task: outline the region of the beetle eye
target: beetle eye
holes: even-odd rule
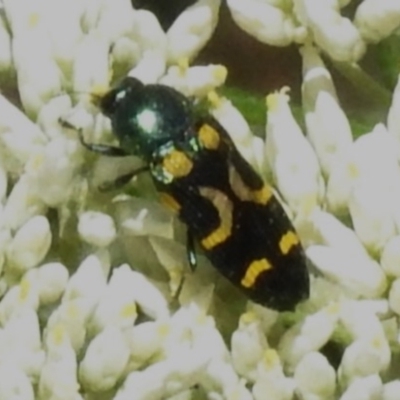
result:
[[[137,79],[132,77],[126,77],[119,82],[116,86],[104,95],[100,102],[99,106],[103,114],[110,118],[114,114],[115,110],[120,102],[127,96],[127,94],[133,91],[141,89],[145,85]]]

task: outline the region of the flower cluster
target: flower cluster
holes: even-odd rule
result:
[[[264,137],[254,136],[242,114],[228,99],[218,96],[214,90],[225,82],[227,71],[222,65],[188,66],[212,35],[217,23],[221,0],[199,0],[183,11],[165,32],[152,12],[133,8],[129,0],[1,0],[0,5],[0,329],[0,400],[65,400],[96,399],[137,400],[166,399],[317,400],[398,399],[400,391],[397,354],[400,330],[400,81],[395,90],[386,122],[354,141],[349,121],[339,104],[332,79],[320,56],[320,50],[336,61],[359,61],[370,43],[377,43],[400,29],[400,1],[365,0],[359,3],[353,21],[341,15],[341,9],[352,0],[226,0],[234,20],[241,28],[264,43],[281,46],[298,43],[303,62],[302,89],[306,136],[291,113],[287,87],[266,97],[267,121]],[[141,161],[132,156],[120,160],[90,155],[82,146],[75,131],[61,126],[60,117],[79,127],[89,142],[108,143],[112,138],[109,121],[90,105],[90,98],[108,88],[111,81],[128,74],[146,83],[162,82],[189,96],[207,99],[211,114],[226,128],[241,153],[263,177],[272,180],[300,236],[310,263],[311,297],[297,307],[296,313],[281,313],[247,302],[199,255],[199,267],[194,275],[188,272],[181,224],[157,202],[149,176],[139,176],[126,192],[99,193],[96,188],[129,171]]]

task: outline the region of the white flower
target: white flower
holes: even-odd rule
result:
[[[282,360],[289,371],[293,371],[297,365],[305,355],[313,351],[319,350],[330,338],[335,328],[338,321],[340,307],[336,304],[331,304],[314,314],[307,316],[303,321],[298,323],[285,332],[281,338],[278,347],[279,354]]]
[[[121,327],[121,328],[129,326],[135,321],[137,314],[135,299],[135,294],[132,289],[135,279],[134,273],[129,266],[126,264],[117,268],[114,268],[109,283],[101,295],[100,299],[88,326],[91,337],[103,330],[108,326]]]
[[[35,400],[32,384],[26,374],[16,367],[11,365],[0,364],[0,400],[8,400],[14,398],[17,392],[18,398],[26,400]]]
[[[323,49],[335,60],[353,62],[361,58],[365,51],[366,47],[359,32],[350,20],[340,15],[337,1],[333,0],[322,2],[318,0],[294,0],[294,11],[298,19],[311,30],[315,43]]]
[[[252,392],[255,400],[289,400],[293,398],[295,386],[293,379],[288,378],[284,375],[282,366],[278,355],[276,351],[271,349],[267,349],[264,354],[262,360],[259,362],[257,372],[258,374],[257,379],[253,387]]]
[[[400,381],[398,380],[393,380],[383,385],[382,396],[382,400],[396,400],[397,397],[400,389]]]
[[[221,1],[219,0],[199,0],[187,8],[174,22],[167,32],[168,46],[168,60],[170,63],[177,62],[183,58],[187,58],[192,59],[210,38],[216,26],[218,18],[218,13]]]
[[[93,211],[86,211],[79,216],[78,228],[78,232],[83,240],[93,245],[100,247],[107,247],[115,239],[116,235],[116,228],[113,220],[111,216],[107,214],[99,212]]]
[[[372,400],[379,399],[381,393],[382,387],[382,383],[381,378],[377,375],[372,375],[365,377],[356,379],[347,389],[340,398],[340,400]]]
[[[32,218],[19,229],[11,241],[7,249],[7,273],[12,274],[21,274],[39,264],[46,255],[50,247],[52,238],[49,221],[43,216],[37,216]]]
[[[190,96],[203,97],[216,88],[224,84],[227,74],[227,70],[224,66],[220,65],[194,66],[192,67],[176,65],[178,66],[172,65],[174,66],[169,67],[165,75],[160,79],[159,83],[173,87],[185,95]]]
[[[340,107],[330,73],[319,56],[316,49],[309,45],[301,48],[300,50],[303,60],[303,70],[302,101],[305,112],[305,118],[307,129],[307,135],[315,150],[317,155],[323,172],[325,176],[329,177],[332,167],[336,160],[342,153],[348,149],[352,142],[352,135],[350,126],[346,116]]]
[[[47,344],[46,360],[41,372],[40,377],[38,391],[39,397],[44,399],[49,398],[56,400],[81,400],[82,396],[79,393],[79,384],[77,380],[77,366],[76,355],[69,341],[68,336],[62,326],[54,326],[49,333]]]
[[[286,11],[284,6],[280,7],[274,4],[270,1],[258,0],[228,0],[227,2],[234,21],[245,31],[249,34],[255,37],[260,41],[271,45],[282,46],[286,46],[295,40],[299,41],[300,38],[304,40],[306,33],[305,29],[297,26],[293,16]]]
[[[120,329],[111,326],[106,328],[97,336],[91,341],[87,349],[84,357],[80,364],[79,371],[79,377],[81,382],[85,389],[96,392],[112,389],[121,377],[129,358],[129,348]]]
[[[400,26],[400,4],[395,0],[387,0],[383,2],[378,0],[364,0],[358,7],[355,16],[355,25],[358,29],[365,40],[371,42],[378,42],[395,32]]]
[[[268,345],[267,341],[261,329],[260,322],[255,314],[248,312],[240,317],[238,329],[232,333],[231,342],[231,346],[232,362],[235,369],[240,375],[245,377],[251,381],[255,381],[257,376],[256,367]]]
[[[288,104],[289,98],[284,89],[280,92],[272,94],[267,97],[268,114],[266,130],[267,134],[265,147],[266,157],[281,193],[291,209],[297,214],[310,213],[320,202],[324,194],[324,183],[322,178],[319,164],[316,156],[310,144],[303,135],[297,123],[292,115]]]
[[[400,76],[399,74],[396,86],[393,92],[392,101],[388,114],[387,119],[387,125],[388,131],[392,134],[400,141],[400,120],[399,116],[400,104]]]
[[[305,400],[325,400],[334,399],[336,388],[336,374],[334,368],[330,365],[328,361],[321,353],[315,352],[311,352],[304,356],[297,366],[294,375],[294,379],[297,385],[297,389],[300,393],[301,398]]]

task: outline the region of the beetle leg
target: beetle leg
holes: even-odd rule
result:
[[[106,182],[100,185],[98,189],[102,192],[105,192],[113,190],[118,189],[125,185],[134,177],[138,175],[143,172],[145,172],[149,170],[149,166],[143,166],[129,173],[120,176],[113,181],[110,182]]]
[[[190,268],[191,268],[192,272],[195,272],[197,265],[197,259],[195,251],[194,237],[193,237],[192,233],[188,227],[187,232],[187,243],[186,241],[187,256]]]
[[[100,144],[88,143],[84,140],[82,129],[76,127],[68,121],[63,119],[59,119],[60,125],[68,129],[71,129],[77,131],[79,139],[82,145],[87,149],[93,152],[103,155],[111,157],[122,157],[131,155],[122,149],[118,147],[107,145]]]

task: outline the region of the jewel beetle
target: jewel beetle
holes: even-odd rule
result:
[[[98,105],[102,113],[110,119],[113,132],[119,143],[119,147],[100,144],[87,143],[80,133],[81,143],[89,150],[109,156],[124,156],[135,155],[141,157],[146,166],[117,179],[116,186],[126,183],[135,175],[148,170],[163,202],[174,210],[187,227],[187,247],[190,266],[194,269],[196,262],[194,247],[196,241],[216,269],[242,291],[252,301],[279,311],[291,310],[309,295],[309,278],[305,255],[298,236],[284,210],[270,188],[241,155],[226,130],[206,111],[198,111],[193,101],[174,89],[160,84],[144,84],[132,77],[127,77],[99,99]]]

